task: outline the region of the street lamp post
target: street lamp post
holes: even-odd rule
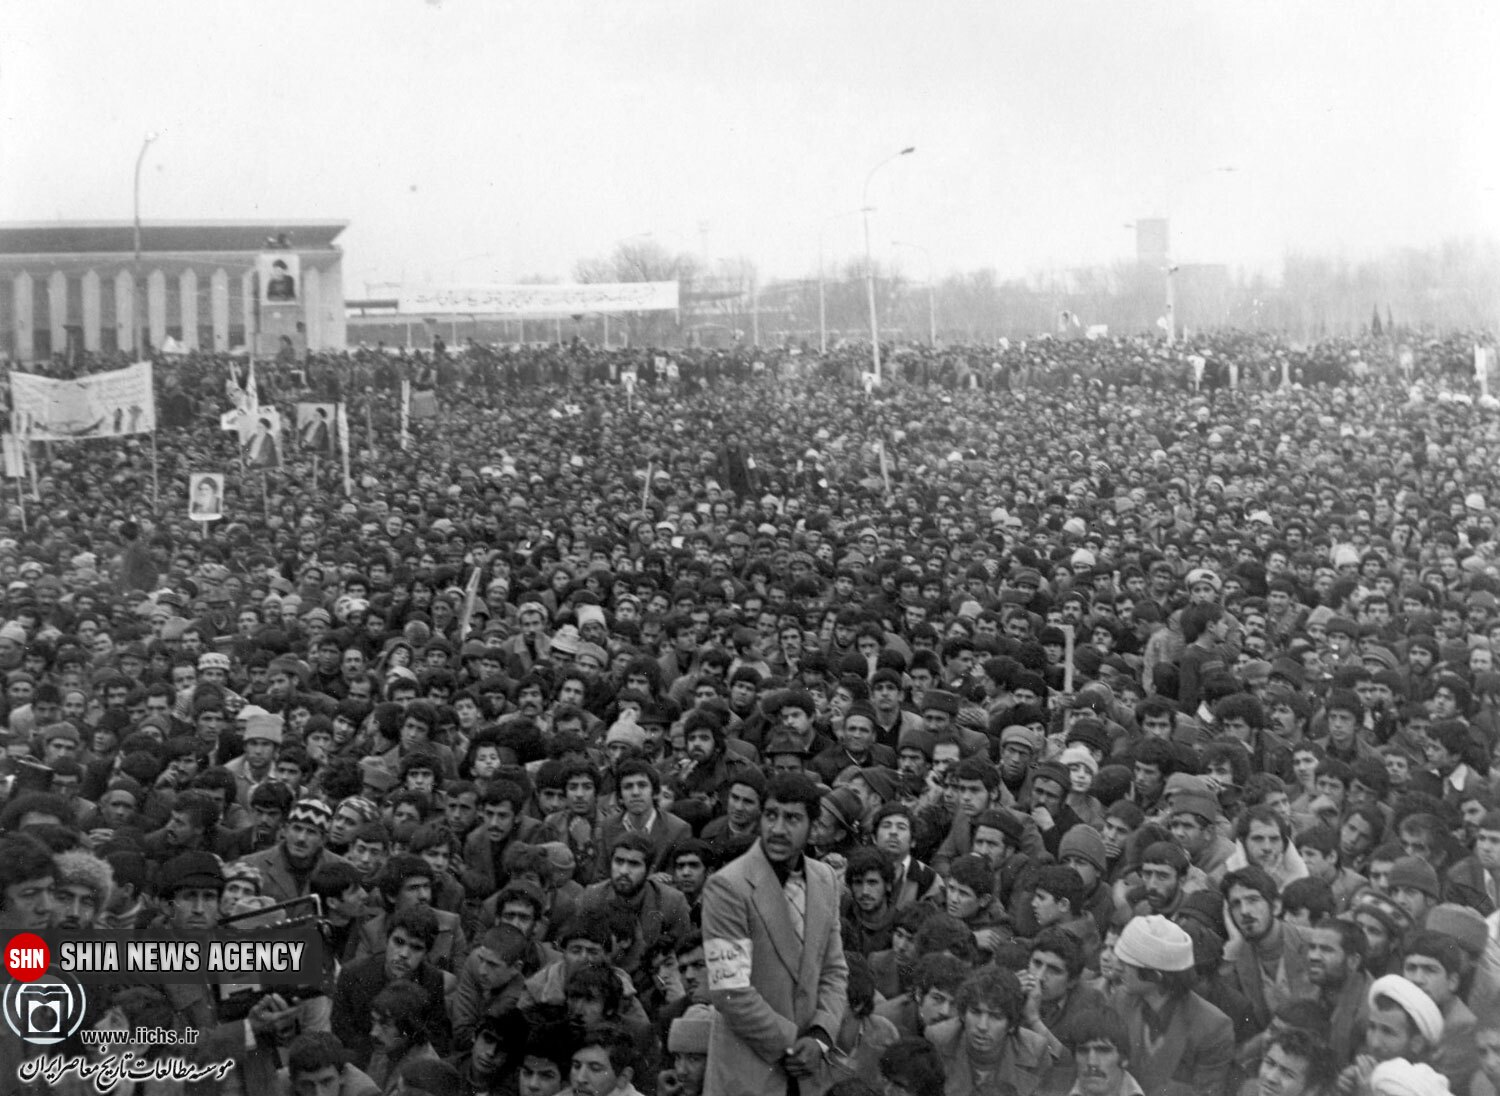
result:
[[[864,184],[861,209],[863,222],[866,264],[867,296],[870,320],[872,348],[872,370],[875,383],[880,383],[881,368],[872,253],[871,249],[869,215],[871,211],[868,196],[871,181],[880,168],[900,157],[913,153],[916,146],[908,146],[878,163],[869,171]]]
[[[1165,306],[1166,318],[1166,342],[1169,347],[1175,345],[1176,337],[1176,291],[1175,276],[1178,270],[1178,266],[1171,264],[1169,259],[1168,264],[1164,269],[1166,294]]]
[[[929,345],[935,348],[936,344],[934,270],[930,250],[918,244],[899,241],[893,241],[891,246],[907,248],[921,252],[927,260],[927,288],[929,319]]]
[[[825,218],[820,227],[818,241],[818,273],[819,307],[820,353],[826,355],[827,347],[825,269],[824,260],[825,251],[824,246],[825,235],[827,226],[834,221],[861,211],[859,210],[849,210]]]
[[[151,131],[144,139],[137,158],[134,175],[133,202],[134,254],[132,272],[133,283],[132,288],[134,340],[135,358],[141,360],[143,346],[141,317],[143,303],[140,282],[140,272],[142,241],[140,210],[140,186],[142,166],[148,149],[159,135]]]

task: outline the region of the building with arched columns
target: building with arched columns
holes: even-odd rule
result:
[[[348,222],[316,221],[250,222],[142,222],[139,266],[135,261],[134,227],[131,222],[65,222],[0,225],[0,354],[18,361],[42,360],[73,347],[92,352],[130,351],[136,344],[136,325],[141,324],[145,345],[159,347],[170,337],[187,348],[220,351],[247,346],[259,353],[272,353],[283,334],[310,351],[345,347],[345,313],[341,251],[334,242]],[[272,243],[299,259],[301,288],[295,306],[264,307],[257,289],[256,262]]]

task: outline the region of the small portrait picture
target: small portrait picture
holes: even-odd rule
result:
[[[189,490],[189,515],[192,520],[203,521],[217,520],[222,518],[222,512],[224,477],[223,473],[192,473],[190,477]]]
[[[258,256],[256,267],[260,288],[261,302],[268,304],[289,304],[299,301],[300,271],[300,257],[292,251],[265,252]]]
[[[249,435],[242,445],[247,467],[264,469],[281,467],[280,441],[281,421],[278,412],[268,407],[257,408]]]
[[[337,405],[332,403],[298,402],[296,406],[296,430],[299,448],[304,451],[326,457],[334,455],[336,448],[336,417]]]

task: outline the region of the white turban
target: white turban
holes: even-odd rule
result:
[[[1370,1075],[1369,1085],[1372,1096],[1448,1096],[1450,1091],[1446,1077],[1426,1064],[1414,1064],[1404,1059],[1392,1059],[1377,1064]]]
[[[1436,1047],[1442,1038],[1444,1027],[1443,1014],[1430,996],[1414,983],[1402,976],[1392,974],[1381,977],[1371,984],[1368,994],[1368,1005],[1373,1011],[1377,997],[1384,996],[1396,1002],[1411,1019],[1414,1025],[1430,1047]]]

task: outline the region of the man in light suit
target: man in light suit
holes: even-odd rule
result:
[[[776,777],[767,789],[759,840],[749,851],[710,877],[704,891],[703,926],[711,1000],[718,1013],[710,1041],[704,1090],[720,1096],[819,1096],[829,1085],[825,1058],[842,1023],[847,1002],[848,975],[839,926],[836,876],[831,868],[804,855],[813,818],[818,817],[821,793],[805,775],[789,774]]]

